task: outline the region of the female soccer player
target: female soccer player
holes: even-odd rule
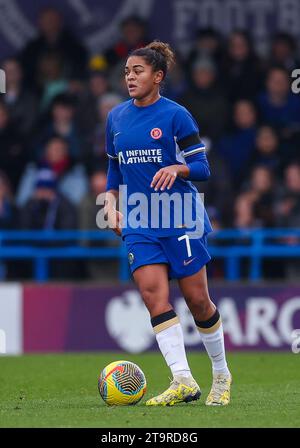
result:
[[[132,274],[149,313],[159,347],[173,376],[170,386],[165,392],[148,400],[145,405],[170,405],[199,399],[201,391],[193,377],[186,356],[182,330],[178,317],[169,301],[169,278],[176,278],[183,295],[190,310],[212,363],[213,373],[213,383],[206,401],[206,405],[227,405],[230,400],[231,375],[226,362],[222,324],[218,310],[209,297],[205,264],[210,260],[205,238],[212,228],[196,189],[190,181],[206,181],[210,174],[204,146],[200,139],[198,126],[189,112],[182,106],[160,95],[160,88],[169,67],[173,64],[174,56],[169,44],[155,41],[145,47],[133,51],[128,58],[125,67],[125,77],[130,99],[112,109],[107,120],[107,151],[109,162],[105,210],[111,227],[125,242]],[[122,185],[122,208],[119,212],[115,206]],[[192,210],[195,221],[187,219],[188,209]],[[195,223],[201,223],[201,232],[195,230]],[[172,216],[168,221],[167,214]],[[177,198],[182,200],[180,205]]]

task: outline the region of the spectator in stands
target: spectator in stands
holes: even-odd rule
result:
[[[128,98],[128,92],[124,75],[124,65],[127,57],[130,52],[138,48],[143,47],[150,41],[147,37],[147,31],[146,22],[140,17],[134,15],[124,19],[121,23],[120,27],[121,29],[121,39],[105,52],[105,60],[109,68],[110,83],[113,91],[125,98]]]
[[[70,155],[68,141],[59,136],[54,136],[45,144],[44,152],[40,160],[39,164],[29,164],[26,168],[21,180],[18,190],[17,199],[17,205],[22,206],[31,197],[39,171],[39,167],[47,167],[51,169],[57,177],[57,190],[66,197],[68,201],[69,201],[75,205],[79,203],[86,192],[88,187],[88,182],[84,167],[78,164],[74,164]]]
[[[20,224],[22,229],[38,230],[45,229],[49,230],[54,229],[67,229],[65,230],[77,228],[76,210],[72,204],[60,193],[58,193],[57,189],[56,174],[50,169],[45,167],[38,170],[36,178],[35,187],[31,197],[21,210],[20,215]]]
[[[77,109],[76,120],[80,129],[84,135],[88,136],[94,131],[97,124],[99,120],[98,113],[98,105],[100,98],[108,92],[110,87],[107,73],[103,71],[90,71],[87,87],[79,96],[78,99],[78,105]]]
[[[221,136],[227,124],[229,112],[228,105],[223,93],[218,86],[216,81],[217,69],[214,63],[211,59],[203,58],[194,62],[192,70],[192,76],[193,84],[178,101],[188,109],[195,118],[200,127],[201,135],[214,140]]]
[[[23,82],[23,73],[22,68],[19,62],[16,58],[7,58],[2,64],[2,68],[5,72],[6,78],[6,92],[3,96],[3,100],[8,108],[12,123],[15,129],[17,129],[20,135],[25,138],[30,136],[36,123],[38,108],[38,102],[36,96],[29,90],[24,87]]]
[[[107,230],[101,229],[97,226],[96,220],[97,214],[103,206],[96,205],[97,196],[106,192],[106,183],[107,181],[106,172],[100,168],[96,168],[90,178],[90,187],[89,191],[82,200],[79,206],[79,228],[82,230],[95,230],[108,232]],[[107,264],[107,260],[99,259],[89,260],[86,265],[88,277],[94,279],[101,279],[115,277],[117,276],[118,268],[118,262],[111,261]],[[113,242],[111,241],[101,240],[99,241],[82,241],[83,245],[91,247],[109,247],[119,245],[118,241]]]
[[[102,168],[97,168],[91,175],[89,183],[89,190],[82,199],[79,205],[79,225],[80,229],[85,230],[94,230],[98,229],[96,222],[96,216],[99,210],[99,207],[96,203],[96,199],[98,195],[106,191],[106,171],[101,169]]]
[[[113,93],[115,93],[122,97],[124,100],[129,99],[128,95],[128,91],[124,75],[124,64],[120,64],[119,66],[115,67],[115,69],[111,72],[109,80],[110,80],[110,83]]]
[[[41,156],[45,143],[54,136],[59,136],[66,140],[68,143],[70,155],[73,160],[80,160],[82,157],[82,144],[81,137],[75,118],[76,105],[73,97],[67,94],[60,94],[53,101],[50,120],[46,123],[44,127],[36,137],[33,144],[34,148],[34,158],[38,160]]]
[[[239,188],[240,184],[244,180],[248,167],[249,161],[253,155],[255,145],[257,122],[256,110],[252,102],[245,100],[240,100],[235,103],[233,110],[233,131],[229,134],[223,136],[219,141],[216,146],[217,151],[230,173],[231,181],[235,188]]]
[[[38,82],[39,83],[41,100],[40,104],[40,108],[42,112],[46,112],[50,106],[55,97],[60,94],[66,93],[68,89],[68,82],[63,72],[63,62],[58,54],[48,52],[50,53],[45,54],[40,58],[38,66],[39,77]]]
[[[106,93],[98,99],[98,103],[97,108],[98,108],[96,117],[98,121],[94,130],[90,135],[87,144],[85,152],[87,156],[86,164],[90,172],[96,164],[104,169],[108,168],[107,167],[107,156],[105,148],[105,138],[106,122],[107,116],[110,110],[121,102],[122,98],[118,95],[114,93]]]
[[[300,227],[300,166],[299,162],[294,162],[287,166],[284,173],[284,184],[282,190],[278,193],[277,200],[276,209],[277,225],[280,227]]]
[[[177,101],[184,93],[188,87],[188,83],[187,81],[183,63],[181,60],[180,56],[177,52],[176,56],[176,63],[168,73],[164,82],[163,95],[172,100]]]
[[[265,90],[258,96],[258,104],[261,117],[264,122],[280,130],[280,134],[283,138],[290,139],[294,132],[299,132],[300,128],[300,97],[291,92],[289,73],[284,69],[280,67],[274,67],[269,70],[267,77]]]
[[[216,65],[218,74],[220,74],[220,68],[222,53],[222,39],[220,33],[212,28],[202,28],[197,31],[196,35],[196,39],[188,55],[185,66],[189,81],[191,80],[192,68],[195,60],[198,60],[204,58],[208,58],[213,60],[215,65]]]
[[[278,32],[273,37],[271,47],[271,55],[269,63],[270,66],[281,66],[290,72],[294,69],[300,67],[300,62],[297,56],[297,46],[296,42],[294,38],[291,34],[284,32]]]
[[[215,150],[216,149],[210,147],[208,142],[205,141],[207,158],[210,166],[213,167],[213,176],[210,177],[207,182],[193,182],[196,186],[199,192],[204,194],[205,205],[212,213],[209,218],[214,217],[214,222],[220,227],[228,226],[232,221],[233,206],[234,198],[233,187],[228,167]]]
[[[252,172],[250,174],[250,181],[245,193],[249,193],[249,197],[253,200],[251,202],[254,219],[256,226],[266,228],[274,226],[274,208],[276,189],[277,187],[272,170],[265,166],[258,166],[253,168]]]
[[[0,171],[0,230],[7,229],[11,229],[15,227],[16,223],[16,216],[15,209],[12,192],[9,180],[4,172]]]
[[[38,85],[38,81],[40,77],[40,61],[45,55],[56,54],[63,64],[63,75],[68,79],[84,79],[87,62],[87,54],[86,50],[83,46],[65,26],[63,17],[58,10],[52,7],[46,7],[39,12],[38,22],[39,34],[26,44],[20,55],[25,75],[26,83],[34,88]]]
[[[0,231],[5,230],[11,230],[15,228],[17,220],[16,209],[14,203],[13,196],[9,180],[4,172],[0,171]],[[10,274],[12,263],[8,261],[2,261],[0,256],[0,281],[7,279]],[[1,246],[6,243],[1,242]]]
[[[20,228],[27,230],[69,230],[76,229],[78,225],[76,209],[68,200],[66,197],[57,191],[56,174],[50,169],[46,167],[40,169],[37,173],[35,187],[31,197],[20,210],[19,219]],[[78,270],[79,264],[73,261],[58,259],[50,262],[51,277],[60,278],[76,278],[79,274]],[[30,243],[42,247],[49,246],[62,247],[68,245],[71,241],[65,242],[57,241],[55,242],[37,242]]]
[[[256,227],[256,221],[253,210],[253,207],[256,196],[253,192],[250,191],[245,193],[241,193],[236,199],[234,206],[234,213],[233,226],[237,229],[245,229],[252,228]]]
[[[275,208],[276,214],[276,223],[278,227],[287,227],[299,229],[300,225],[300,165],[299,161],[291,163],[285,170],[284,177],[284,184],[282,189],[278,194]],[[298,280],[300,276],[300,266],[299,257],[286,260],[285,259],[284,268],[287,279]],[[299,237],[289,236],[282,239],[282,242],[289,246],[300,245]]]
[[[279,140],[277,135],[275,131],[272,127],[268,126],[262,126],[258,129],[257,133],[255,145],[255,150],[251,159],[250,166],[254,166],[261,165],[265,166],[269,168],[275,173],[280,174],[281,163],[280,150]]]
[[[23,144],[21,135],[19,135],[18,130],[11,121],[8,108],[3,102],[0,102],[0,170],[4,171],[8,177],[14,190],[15,190],[20,178],[26,159],[26,154],[24,144]]]
[[[251,40],[247,32],[238,30],[229,35],[227,50],[224,60],[222,71],[222,78],[224,82],[226,91],[231,102],[241,98],[247,98],[252,100],[256,96],[262,85],[263,77],[260,62],[254,51]]]
[[[147,37],[147,32],[146,23],[141,17],[133,15],[126,18],[122,21],[120,27],[121,35],[121,39],[105,52],[105,57],[108,64],[112,68],[117,65],[123,62],[130,52],[138,48],[144,47],[150,41]]]
[[[270,176],[270,172],[265,167],[256,169],[252,175],[252,187],[254,188],[240,194],[239,194],[235,202],[234,213],[234,219],[233,223],[234,227],[240,230],[255,228],[265,228],[274,225],[273,204],[268,201],[273,198],[270,190],[270,186],[273,182]],[[269,259],[264,259],[262,264],[263,274],[264,278],[273,278],[282,276],[282,265],[277,259],[271,258]],[[249,264],[247,259],[242,261],[241,270],[248,278],[249,270]],[[245,236],[244,243],[249,244],[250,240]],[[239,240],[241,244],[243,242]]]

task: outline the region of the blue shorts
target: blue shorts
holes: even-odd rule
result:
[[[211,258],[207,249],[207,236],[205,235],[198,239],[190,239],[184,232],[181,236],[159,237],[136,234],[129,234],[124,237],[128,255],[128,260],[132,274],[138,268],[144,265],[148,265],[162,263],[168,264],[169,268],[169,279],[176,278],[183,278],[194,274],[200,270],[205,264],[209,262]]]

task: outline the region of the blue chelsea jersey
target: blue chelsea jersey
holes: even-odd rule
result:
[[[122,206],[121,210],[125,219],[122,236],[129,234],[153,234],[159,237],[181,235],[184,228],[192,232],[195,227],[186,218],[185,210],[192,211],[192,222],[202,223],[202,234],[210,232],[212,228],[202,202],[194,185],[189,180],[177,177],[171,189],[157,192],[150,185],[153,177],[159,169],[171,165],[188,163],[188,157],[206,149],[199,138],[199,130],[197,124],[191,114],[182,106],[162,96],[154,103],[145,107],[135,106],[133,98],[112,109],[108,116],[106,134],[106,147],[107,155],[111,158],[118,159],[120,171],[123,179],[122,194]],[[162,195],[173,197],[173,192],[182,198],[182,208],[178,207],[177,203],[170,201],[170,210],[165,206],[166,202],[158,200],[158,196],[163,199]],[[169,218],[163,214],[168,213]]]

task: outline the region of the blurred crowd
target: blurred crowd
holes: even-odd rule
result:
[[[84,46],[66,26],[60,13],[51,7],[40,12],[38,25],[40,33],[31,41],[26,43],[20,53],[1,61],[1,68],[6,72],[6,93],[0,96],[0,229],[96,229],[96,196],[105,190],[107,163],[105,152],[105,120],[110,109],[128,98],[124,78],[124,63],[131,50],[145,45],[157,36],[140,17],[131,16],[120,24],[120,39],[102,54],[90,54]],[[298,227],[300,222],[300,96],[291,92],[291,70],[300,67],[299,54],[295,40],[290,34],[280,32],[270,38],[268,56],[262,57],[257,55],[247,32],[238,29],[225,37],[212,29],[200,29],[191,44],[189,54],[183,56],[177,53],[177,63],[166,79],[162,94],[184,105],[193,115],[199,124],[201,136],[206,145],[212,173],[211,179],[207,183],[196,185],[205,195],[205,204],[215,228],[251,228]],[[94,261],[94,271],[95,278],[99,273]]]

